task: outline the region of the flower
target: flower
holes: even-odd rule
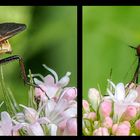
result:
[[[109,86],[108,84],[107,90],[108,96],[107,94],[99,95],[99,91],[93,88],[89,90],[88,95],[88,100],[83,100],[83,120],[82,125],[83,127],[82,132],[83,130],[83,135],[88,135],[101,136],[105,135],[112,136],[128,136],[128,135],[132,136],[136,135],[140,135],[140,124],[139,118],[140,114],[140,104],[138,100],[137,101],[138,97],[137,89],[135,84],[128,86],[125,87],[123,83],[118,83],[116,86],[112,81],[108,80]]]
[[[140,103],[136,102],[135,101],[137,97],[137,95],[138,95],[136,90],[132,89],[131,88],[129,92],[126,96],[125,88],[123,83],[120,83],[115,86],[110,80],[107,81],[111,84],[114,89],[114,92],[111,92],[109,88],[107,88],[107,93],[108,91],[109,96],[108,98],[112,99],[114,102],[114,118],[116,121],[119,120],[122,115],[128,106],[131,105],[136,106],[140,106]]]
[[[35,82],[36,87],[40,87],[35,89],[31,88],[30,87],[28,105],[18,104],[20,105],[17,104],[12,93],[9,89],[7,90],[3,78],[1,82],[2,87],[6,97],[5,98],[5,102],[8,107],[8,108],[12,113],[12,119],[10,116],[7,111],[1,112],[0,131],[0,135],[11,135],[9,136],[15,135],[42,136],[47,135],[52,136],[63,135],[67,135],[76,136],[77,134],[77,88],[75,87],[69,87],[67,86],[70,80],[69,75],[70,77],[71,73],[67,71],[66,75],[59,80],[57,75],[55,71],[49,68],[45,65],[43,65],[44,67],[52,73],[52,75],[48,75],[44,77],[40,74],[30,74],[31,77],[33,76],[33,79]],[[41,81],[36,78],[37,76],[41,78]],[[0,107],[1,107],[4,102],[3,101],[0,105]],[[31,80],[33,83],[32,79],[32,77]]]
[[[52,76],[53,75],[48,75],[44,77],[42,75],[38,74],[32,74],[33,77],[38,76],[40,77],[42,81],[41,81],[36,78],[34,78],[35,83],[40,87],[42,88],[40,89],[44,89],[42,90],[44,91],[39,90],[37,87],[36,92],[36,96],[37,96],[41,95],[40,96],[44,95],[44,92],[42,92],[45,91],[46,95],[50,98],[52,98],[57,94],[59,94],[59,91],[68,84],[70,80],[69,77],[72,74],[69,72],[67,72],[66,75],[59,80],[58,81],[58,76],[56,72],[48,67],[44,64],[43,63],[44,68],[51,72],[54,75]]]
[[[111,128],[113,124],[113,121],[111,117],[106,117],[103,121],[102,126],[107,128]]]
[[[129,121],[133,119],[136,115],[137,114],[137,110],[135,106],[128,106],[122,117],[123,120],[125,120]]]
[[[97,90],[94,88],[90,88],[88,92],[88,98],[92,107],[95,111],[97,111],[99,103],[100,103],[101,98],[99,93],[98,90]]]
[[[89,104],[87,100],[82,100],[83,111],[85,112],[89,112],[90,111]]]
[[[109,101],[109,100],[105,100],[107,101],[103,101],[100,105],[99,108],[99,112],[100,116],[102,119],[108,116],[110,116],[110,115],[112,111],[112,102]]]
[[[0,135],[8,136],[19,135],[19,132],[18,131],[21,127],[20,123],[19,125],[17,125],[13,124],[12,120],[8,112],[4,111],[2,112],[1,113],[0,129]]]
[[[121,124],[114,124],[112,128],[112,131],[113,135],[120,136],[128,136],[130,132],[130,127],[127,123],[126,125],[126,122],[122,122]],[[128,123],[129,123],[129,122],[128,121]]]
[[[67,121],[66,126],[66,127],[63,133],[64,136],[77,136],[77,119],[75,118],[71,118]]]
[[[107,128],[103,127],[101,127],[99,128],[94,130],[93,135],[96,136],[109,136],[109,132]]]

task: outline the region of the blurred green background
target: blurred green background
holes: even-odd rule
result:
[[[110,78],[110,72],[112,68],[112,81],[116,84],[120,82],[127,83],[132,79],[137,63],[136,51],[127,46],[129,45],[136,46],[140,44],[140,6],[84,6],[83,9],[83,97],[87,98],[88,89],[92,87],[96,88],[100,87],[102,94],[105,94],[106,92],[107,79]]]
[[[69,86],[77,86],[77,6],[0,6],[0,23],[7,22],[12,22],[23,23],[27,25],[27,29],[8,40],[12,47],[13,51],[13,55],[18,54],[16,55],[21,55],[24,59],[26,70],[27,75],[30,68],[33,73],[39,73],[45,76],[50,73],[42,67],[42,64],[45,64],[57,72],[59,78],[65,75],[68,70],[72,73],[70,77],[71,81],[70,80]],[[13,93],[18,103],[27,104],[28,98],[27,100],[29,87],[30,86],[24,85],[23,81],[21,77],[20,68],[18,62],[12,62],[7,64],[3,65],[4,76],[7,87],[9,87]],[[0,101],[2,101],[3,97],[1,89],[0,90]],[[10,55],[6,54],[0,57],[3,58],[7,57]]]

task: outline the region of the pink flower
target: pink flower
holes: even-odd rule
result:
[[[100,116],[102,119],[108,116],[110,116],[110,115],[112,111],[112,103],[110,101],[106,100],[107,101],[103,101],[100,105],[99,108],[99,112]]]
[[[45,94],[50,98],[52,98],[57,95],[59,91],[68,84],[70,80],[69,77],[72,74],[69,72],[67,72],[66,75],[59,80],[58,81],[58,76],[56,72],[48,67],[44,64],[43,67],[52,73],[52,75],[48,75],[45,77],[41,76],[43,75],[37,74],[32,74],[33,77],[38,76],[40,77],[42,81],[41,81],[36,78],[34,78],[35,83],[40,86],[40,88],[43,90],[43,91],[41,91],[40,89],[40,91],[36,89],[35,91],[37,91],[36,96],[40,95],[44,95],[44,92],[43,92],[44,90],[45,92]]]
[[[63,133],[64,136],[77,136],[77,119],[76,118],[72,118],[68,120],[66,124],[66,127]]]
[[[112,128],[112,131],[113,135],[118,136],[128,136],[130,132],[130,126],[125,122],[120,123],[122,124],[114,124]]]
[[[63,98],[67,100],[68,101],[76,99],[77,95],[77,89],[73,87],[68,87],[70,88],[65,88],[60,97],[61,98]]]
[[[88,101],[84,100],[82,102],[83,109],[85,112],[89,112],[90,110]]]
[[[122,117],[123,120],[129,121],[135,117],[137,113],[137,110],[135,106],[128,106]]]
[[[91,112],[83,114],[83,118],[86,118],[92,121],[95,121],[96,119],[96,113],[94,112]]]
[[[109,132],[107,128],[103,127],[101,127],[99,128],[94,130],[93,135],[96,136],[109,136]]]
[[[102,126],[107,128],[111,128],[113,124],[113,121],[111,117],[105,117],[104,122],[103,120]]]

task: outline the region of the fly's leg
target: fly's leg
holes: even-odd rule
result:
[[[24,84],[25,84],[38,88],[44,92],[48,98],[49,99],[48,95],[46,93],[39,85],[31,83],[28,81],[25,70],[23,59],[21,56],[17,55],[13,55],[13,56],[8,57],[0,60],[0,64],[5,64],[9,62],[18,60],[19,62],[19,63],[21,70],[22,78],[24,82]]]

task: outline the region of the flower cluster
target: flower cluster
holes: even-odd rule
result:
[[[83,126],[82,131],[83,129],[83,135],[104,136],[117,136],[140,135],[140,86],[136,86],[136,85],[132,83],[129,85],[124,86],[124,84],[119,82],[116,86],[111,80],[108,80],[107,94],[103,95],[96,89],[94,88],[89,89],[88,96],[88,100],[83,100],[82,104],[83,108],[83,120],[82,124]]]
[[[35,84],[39,86],[41,88],[31,88],[29,94],[29,106],[26,106],[22,104],[18,104],[21,109],[12,116],[6,111],[1,112],[0,129],[0,135],[28,135],[41,136],[45,135],[54,136],[58,135],[69,136],[67,135],[73,136],[77,135],[77,103],[76,99],[77,95],[77,89],[74,87],[66,87],[70,81],[69,77],[71,73],[67,71],[66,75],[59,80],[57,75],[55,71],[49,68],[45,65],[43,65],[44,67],[52,73],[52,75],[48,75],[45,77],[39,74],[31,74],[32,80],[34,80]],[[41,79],[42,80],[40,80],[36,78],[37,76]]]

